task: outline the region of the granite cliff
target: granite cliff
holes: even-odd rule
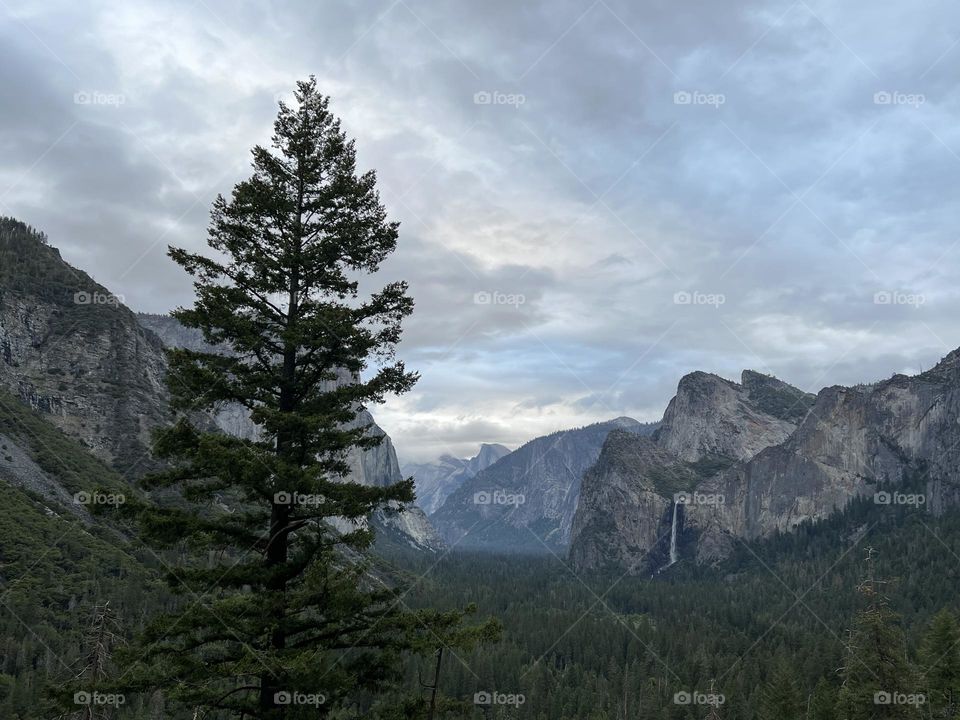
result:
[[[67,264],[43,234],[14,219],[0,218],[0,390],[26,405],[131,482],[156,467],[150,448],[153,430],[168,423],[171,418],[166,380],[165,347],[181,346],[209,350],[198,332],[183,327],[170,316],[136,315],[119,298],[83,272]],[[385,437],[379,446],[350,454],[351,480],[370,485],[385,485],[402,480],[394,446],[365,410],[354,421]],[[405,543],[432,550],[443,545],[420,509],[412,506],[396,512],[385,512],[376,520]],[[197,420],[241,437],[253,437],[258,431],[240,406],[224,406],[210,417]],[[57,492],[42,475],[30,467],[24,454],[10,451],[11,467],[19,467],[23,477],[33,477],[44,495]]]
[[[575,567],[586,570],[613,568],[639,573],[653,571],[670,561],[669,545],[674,518],[685,529],[692,506],[688,504],[674,514],[674,499],[701,491],[707,481],[766,449],[787,441],[814,402],[814,397],[770,376],[746,370],[739,384],[712,374],[695,372],[683,377],[658,429],[648,438],[611,432],[596,463],[584,475],[580,500],[573,523],[570,558]]]
[[[48,245],[43,235],[16,220],[0,219],[0,384],[21,401],[37,411],[100,458],[128,477],[136,477],[151,466],[150,431],[167,420],[168,395],[164,379],[166,364],[160,339],[139,325],[135,315],[116,297],[86,274],[65,263],[56,249]]]
[[[772,378],[745,371],[740,386],[700,372],[684,377],[658,431],[649,442],[617,434],[609,438],[596,465],[585,475],[570,554],[571,561],[582,570],[616,568],[637,573],[654,571],[665,564],[676,504],[680,555],[706,564],[727,556],[734,544],[792,530],[802,523],[826,518],[857,497],[872,496],[877,504],[913,503],[923,512],[939,513],[960,503],[960,468],[955,461],[960,442],[960,353],[957,349],[929,371],[910,377],[899,374],[881,382],[853,387],[831,386],[812,397]]]
[[[453,491],[465,481],[488,467],[511,451],[503,445],[483,443],[477,455],[468,459],[461,459],[446,453],[434,462],[422,463],[408,463],[400,469],[405,477],[413,477],[416,485],[417,503],[428,515],[436,511]]]
[[[596,460],[608,434],[617,428],[636,434],[652,432],[653,427],[622,416],[611,421],[559,432],[532,440],[467,480],[454,490],[431,519],[447,543],[458,547],[513,552],[564,552],[570,540],[570,531],[580,494],[580,485],[583,474]]]
[[[823,519],[858,495],[873,495],[879,503],[916,502],[922,510],[938,514],[960,502],[960,469],[956,457],[960,446],[960,350],[956,350],[929,371],[912,377],[899,374],[877,384],[852,387],[831,386],[821,391],[808,415],[788,440],[724,471],[702,484],[702,492],[724,496],[724,503],[689,507],[688,527],[700,535],[697,558],[702,562],[719,558],[736,538],[751,539],[790,529],[803,521]]]

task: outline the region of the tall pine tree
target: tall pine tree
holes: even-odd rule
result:
[[[806,706],[796,678],[796,671],[782,659],[775,664],[770,679],[761,692],[760,715],[761,720],[797,720],[806,714]]]
[[[930,715],[935,718],[954,718],[958,714],[960,698],[960,628],[954,615],[950,610],[945,608],[935,615],[928,630],[924,636],[920,651],[920,655]]]
[[[809,720],[836,720],[837,714],[836,708],[837,698],[837,693],[833,686],[825,679],[821,678],[817,683],[813,691],[808,700],[809,706],[809,712],[808,716]]]
[[[200,708],[203,717],[323,717],[348,704],[368,702],[394,678],[398,653],[477,638],[460,626],[461,613],[406,612],[398,589],[359,560],[374,538],[362,521],[377,509],[413,501],[412,480],[385,487],[367,487],[347,480],[349,452],[374,447],[381,439],[356,420],[361,409],[389,395],[408,391],[418,378],[393,356],[403,320],[413,310],[405,282],[392,282],[370,296],[360,292],[358,281],[375,272],[397,245],[398,223],[389,221],[377,194],[375,172],[357,173],[355,150],[313,80],[298,83],[293,106],[281,103],[270,148],[254,147],[252,176],[236,185],[230,199],[216,199],[209,229],[209,256],[171,247],[170,256],[195,279],[196,304],[173,313],[186,327],[198,329],[217,352],[170,351],[170,388],[182,417],[158,437],[157,450],[172,466],[152,479],[148,487],[173,492],[181,501],[141,509],[141,524],[147,541],[178,548],[180,562],[167,573],[170,586],[185,597],[181,609],[152,623],[142,638],[129,675],[132,685],[146,691],[158,689],[183,707]],[[255,439],[232,438],[193,421],[195,410],[214,410],[225,402],[245,406],[262,433]]]
[[[915,700],[921,693],[917,676],[906,654],[906,645],[899,618],[890,608],[884,589],[886,582],[876,578],[875,557],[874,550],[869,548],[865,564],[865,578],[858,588],[864,602],[864,608],[858,613],[846,644],[842,686],[839,698],[839,717],[845,720],[896,720],[920,717],[920,706]]]

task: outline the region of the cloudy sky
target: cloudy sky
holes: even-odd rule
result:
[[[158,1],[0,0],[0,211],[44,229],[69,262],[86,270],[139,311],[164,312],[191,299],[188,280],[165,256],[167,244],[202,248],[211,200],[247,173],[250,146],[268,140],[277,97],[288,96],[295,81],[313,73],[357,143],[363,168],[376,167],[388,212],[402,223],[400,248],[382,274],[409,280],[418,306],[399,354],[423,375],[415,391],[374,411],[406,460],[472,454],[481,441],[517,445],[538,434],[621,415],[658,420],[681,375],[698,368],[736,379],[744,366],[774,374],[807,390],[919,371],[960,344],[960,204],[955,200],[960,183],[960,8],[950,2],[762,2],[583,0]]]

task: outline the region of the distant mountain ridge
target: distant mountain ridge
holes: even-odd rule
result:
[[[457,458],[449,454],[444,455],[434,462],[422,463],[408,463],[400,468],[404,477],[413,477],[415,481],[418,505],[429,515],[436,511],[456,488],[465,481],[512,451],[500,444],[482,443],[476,456],[466,459]]]
[[[640,423],[630,418],[623,417],[571,430],[560,431],[530,441],[461,484],[430,518],[448,545],[492,551],[565,552],[569,541],[573,518],[578,503],[582,474],[594,463],[607,436],[613,430],[618,429],[637,434],[649,434],[657,425]]]
[[[745,371],[740,385],[705,373],[692,373],[681,380],[660,428],[649,441],[611,433],[596,465],[585,476],[569,560],[580,570],[614,569],[636,573],[650,572],[665,562],[674,514],[678,519],[680,557],[707,564],[728,556],[736,544],[792,530],[804,522],[826,519],[856,498],[874,496],[877,503],[916,502],[920,511],[939,513],[960,503],[960,469],[955,456],[960,444],[960,350],[953,351],[928,372],[911,377],[900,375],[869,385],[824,388],[815,397],[767,376]],[[681,501],[677,514],[672,511],[679,492]]]

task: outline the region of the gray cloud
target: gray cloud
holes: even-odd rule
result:
[[[202,248],[210,202],[246,173],[251,145],[268,140],[277,95],[314,72],[358,145],[362,165],[377,168],[386,204],[402,225],[401,250],[383,267],[383,278],[407,278],[418,304],[399,354],[424,375],[415,391],[374,411],[407,460],[448,452],[468,456],[483,440],[517,445],[534,435],[622,414],[656,420],[683,373],[700,368],[736,379],[744,366],[774,373],[809,390],[927,367],[960,342],[955,310],[958,300],[958,209],[952,199],[960,176],[956,39],[950,35],[960,10],[941,0],[921,10],[857,2],[841,4],[756,0],[731,7],[704,0],[678,7],[613,0],[517,3],[457,1],[237,3],[144,2],[122,7],[91,0],[37,4],[13,0],[0,7],[0,209],[44,229],[64,254],[139,309],[160,312],[190,301],[190,283],[165,256],[167,243]],[[99,93],[97,102],[76,102],[76,93]]]

